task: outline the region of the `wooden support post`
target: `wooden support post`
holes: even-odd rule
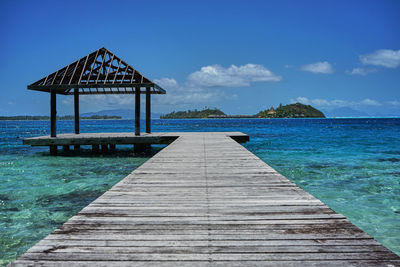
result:
[[[74,150],[78,151],[79,149],[80,151],[80,145],[74,145]]]
[[[50,123],[51,133],[51,137],[56,137],[56,92],[55,90],[51,90],[50,103]]]
[[[115,151],[116,149],[116,144],[109,144],[109,147],[111,151]]]
[[[108,144],[101,144],[101,152],[104,153],[108,152]]]
[[[142,152],[145,152],[151,150],[151,144],[143,144],[143,148],[141,148]]]
[[[135,90],[135,134],[136,136],[140,136],[140,87],[136,87]]]
[[[70,146],[68,145],[63,145],[63,151],[70,151]]]
[[[145,144],[138,143],[134,144],[134,153],[141,153],[146,151],[146,144]]]
[[[75,134],[79,134],[79,90],[80,89],[76,88],[74,90],[74,112],[75,130]]]
[[[57,155],[57,146],[53,145],[52,145],[50,147],[50,155],[54,155],[53,156]]]
[[[150,87],[147,87],[146,90],[146,133],[150,133],[151,131],[151,100]]]
[[[99,152],[99,145],[95,144],[97,145],[92,145],[92,153],[94,154],[98,154]]]

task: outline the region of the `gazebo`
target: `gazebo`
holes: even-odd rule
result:
[[[140,136],[140,94],[146,94],[146,132],[150,133],[151,94],[165,94],[166,91],[121,59],[104,47],[64,67],[32,84],[28,85],[28,89],[50,93],[50,119],[51,137],[56,137],[56,95],[74,95],[74,108],[75,134],[79,134],[79,95],[112,94],[135,94],[135,135]]]

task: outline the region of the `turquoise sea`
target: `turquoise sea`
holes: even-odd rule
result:
[[[275,169],[349,219],[355,224],[396,253],[400,255],[400,118],[364,118],[362,119],[210,119],[188,120],[152,120],[152,131],[241,131],[250,135],[250,141],[245,146]],[[130,146],[120,147],[117,153],[112,155],[92,156],[89,149],[77,156],[72,152],[55,157],[50,156],[47,148],[38,148],[21,145],[23,138],[48,134],[49,125],[48,121],[0,121],[0,265],[5,265],[52,231],[162,148],[158,145],[148,154],[134,154]],[[133,121],[125,120],[83,120],[81,124],[81,132],[116,132],[133,131]],[[58,121],[58,132],[73,132],[73,121]]]

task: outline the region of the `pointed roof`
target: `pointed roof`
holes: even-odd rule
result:
[[[274,108],[272,107],[268,110],[267,114],[270,115],[276,114],[276,112]]]
[[[103,47],[96,51],[45,77],[34,83],[28,85],[28,89],[47,92],[54,90],[59,94],[69,95],[73,93],[74,89],[79,88],[79,94],[135,94],[134,88],[141,88],[141,93],[145,93],[145,88],[150,87],[152,94],[165,94],[166,91],[146,77],[130,65],[105,48]]]

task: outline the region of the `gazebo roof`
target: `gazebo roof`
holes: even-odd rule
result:
[[[151,88],[151,94],[165,94],[166,91],[143,75],[130,65],[103,47],[96,51],[45,77],[34,83],[28,85],[28,89],[47,92],[55,90],[57,94],[70,95],[74,94],[74,89],[79,89],[79,95],[92,94],[135,94],[135,88],[141,88],[141,93],[145,93],[145,88]]]

